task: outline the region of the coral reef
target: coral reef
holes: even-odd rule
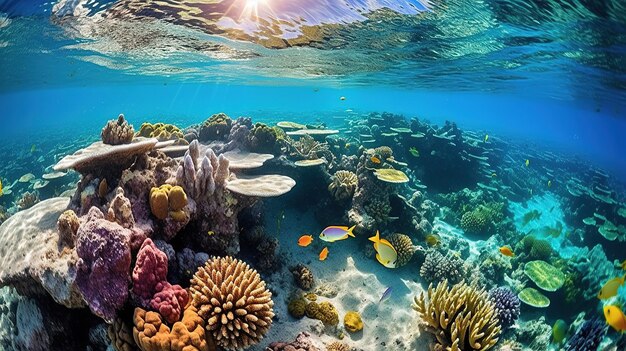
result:
[[[462,259],[451,253],[446,256],[444,256],[436,250],[429,250],[425,256],[425,260],[420,269],[420,275],[426,282],[433,283],[431,282],[437,283],[446,280],[453,284],[459,282],[464,275],[465,270],[464,267],[464,263]]]
[[[426,298],[423,292],[414,299],[415,303],[413,307],[419,314],[424,324],[425,329],[436,337],[436,347],[455,351],[486,350],[491,348],[497,343],[501,330],[498,319],[498,312],[485,291],[460,283],[449,288],[447,281],[443,281],[434,288],[430,284]]]
[[[73,248],[80,223],[78,218],[76,214],[73,210],[65,210],[59,217],[57,221],[57,225],[59,236],[59,243],[64,246],[69,246],[67,247]]]
[[[76,252],[79,258],[76,267],[76,284],[85,300],[94,314],[102,318],[109,323],[113,321],[118,311],[125,303],[128,295],[128,286],[130,282],[130,273],[131,256],[130,243],[131,231],[120,226],[116,223],[107,221],[101,211],[97,207],[92,207],[87,215],[85,223],[81,225],[77,233]]]
[[[333,196],[337,201],[342,201],[348,199],[352,197],[356,189],[358,181],[356,174],[350,171],[346,170],[338,170],[332,177],[332,182],[328,185],[328,189]]]
[[[401,267],[407,264],[412,258],[416,250],[409,236],[404,234],[398,233],[393,233],[388,239],[392,246],[396,249],[398,257],[397,258],[396,267]]]
[[[355,311],[348,311],[344,317],[344,326],[347,331],[354,333],[359,331],[363,329],[363,322],[359,313]]]
[[[489,299],[491,300],[498,312],[498,319],[503,330],[512,326],[519,317],[521,312],[520,307],[520,300],[508,287],[498,287],[489,291]]]
[[[313,287],[314,283],[314,279],[312,271],[306,266],[302,264],[298,264],[298,265],[292,268],[291,271],[297,286],[304,290],[309,290]]]
[[[259,342],[272,324],[273,308],[272,294],[267,288],[257,272],[249,267],[246,263],[230,257],[213,258],[197,271],[191,281],[190,291],[192,298],[192,305],[198,309],[198,313],[206,322],[206,329],[213,337],[217,345],[225,349],[234,350],[247,347]]]
[[[326,326],[335,326],[339,323],[339,319],[338,312],[333,304],[327,301],[319,303],[312,301],[307,304],[305,311],[306,316],[310,318],[320,320]]]
[[[615,269],[607,257],[601,244],[597,244],[589,251],[584,251],[572,259],[572,265],[580,275],[582,281],[576,282],[582,291],[582,294],[585,300],[590,300],[595,299],[599,288],[609,279],[610,279],[617,275]]]
[[[597,350],[607,330],[606,324],[597,318],[594,318],[586,321],[580,326],[574,335],[570,338],[565,346],[565,351],[593,351]]]
[[[30,208],[40,201],[39,195],[40,194],[36,191],[29,192],[27,191],[23,193],[22,197],[18,200],[17,205],[20,210],[24,210]]]
[[[120,114],[116,120],[109,120],[101,132],[101,136],[102,142],[106,144],[113,145],[127,144],[131,142],[134,136],[134,131],[133,126],[128,123],[125,119],[123,114]]]
[[[262,123],[256,123],[247,136],[246,144],[249,149],[256,152],[276,154],[280,152],[281,143],[286,137],[283,130],[277,127],[270,127]]]
[[[135,342],[139,347],[143,351],[214,351],[215,347],[210,338],[205,331],[205,321],[198,314],[197,310],[191,306],[185,309],[182,320],[173,324],[171,328],[163,322],[159,313],[150,311],[146,311],[140,308],[135,308],[133,319],[134,320],[133,335]]]
[[[514,328],[517,340],[517,341],[525,345],[525,349],[536,350],[548,350],[552,337],[552,329],[550,325],[546,324],[545,317],[530,320],[521,324],[519,328]]]
[[[305,332],[302,332],[298,334],[293,342],[271,342],[267,348],[268,351],[322,351],[317,347],[315,346],[313,342],[309,333]]]
[[[160,123],[150,124],[152,123],[143,123],[135,136],[139,136],[149,138],[155,138],[160,141],[176,140],[176,144],[184,145],[189,143],[184,139],[184,134],[182,130],[174,125],[170,124]]]
[[[213,115],[201,124],[199,128],[199,134],[198,136],[200,141],[225,140],[228,136],[231,129],[232,121],[230,117],[223,113],[219,113]]]

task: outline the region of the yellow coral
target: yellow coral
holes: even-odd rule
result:
[[[338,324],[339,320],[338,313],[335,307],[334,307],[330,302],[326,301],[321,303],[311,302],[307,304],[305,312],[308,318],[317,319],[323,322],[324,325],[329,326],[334,326]]]
[[[423,292],[414,299],[415,303],[413,307],[418,313],[424,323],[425,329],[436,337],[437,341],[436,349],[452,351],[490,350],[497,342],[501,331],[498,319],[498,314],[493,304],[485,291],[463,283],[456,284],[449,289],[446,279],[434,288],[430,284],[426,300]]]
[[[181,210],[186,206],[188,202],[187,197],[182,187],[178,186],[173,186],[170,190],[168,196],[169,204],[169,208],[173,211],[177,211]]]
[[[165,188],[165,187],[170,185],[164,185],[158,188],[156,187],[152,188],[150,192],[150,201],[149,201],[152,214],[156,217],[162,220],[167,219],[169,211],[168,192],[169,189]]]
[[[306,306],[306,302],[307,301],[302,298],[296,298],[291,300],[288,304],[288,313],[295,318],[299,319],[303,317],[305,313]]]
[[[348,311],[344,317],[344,326],[347,331],[352,332],[352,333],[357,332],[363,329],[363,322],[360,315],[357,311]]]
[[[188,143],[184,138],[183,131],[174,125],[170,124],[158,123],[154,124],[148,123],[143,123],[140,129],[135,135],[150,138],[156,138],[160,141],[172,140],[176,140],[176,143],[183,145]]]
[[[154,216],[164,221],[169,215],[176,221],[182,222],[187,220],[187,214],[183,209],[188,203],[187,197],[182,187],[178,186],[172,186],[168,184],[165,184],[161,186],[152,188],[150,192],[150,200],[149,200],[151,211]]]

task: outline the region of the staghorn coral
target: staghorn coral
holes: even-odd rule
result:
[[[290,269],[293,276],[297,286],[304,290],[309,290],[313,287],[314,283],[314,279],[312,271],[306,266],[302,264],[299,264],[294,267]]]
[[[305,311],[307,317],[320,320],[326,326],[335,326],[339,323],[339,318],[338,313],[335,307],[330,302],[326,301],[319,303],[312,301],[307,304]]]
[[[583,323],[578,329],[574,335],[570,338],[565,346],[565,351],[596,351],[602,341],[607,330],[606,324],[597,318],[593,318]]]
[[[464,261],[459,257],[451,253],[446,256],[444,256],[436,250],[429,250],[425,256],[425,260],[420,269],[420,276],[426,281],[430,283],[437,283],[446,280],[454,284],[460,281],[464,274]]]
[[[498,287],[489,291],[489,298],[495,306],[498,311],[498,318],[503,329],[506,329],[512,326],[519,317],[521,312],[520,309],[520,301],[516,294],[506,287]]]
[[[407,264],[411,260],[416,249],[411,240],[409,236],[399,233],[394,233],[387,239],[396,250],[398,255],[396,265],[396,267],[401,267]]]
[[[93,313],[108,322],[112,322],[120,308],[124,305],[128,295],[128,285],[130,281],[130,273],[131,256],[130,243],[131,231],[105,219],[103,214],[97,207],[92,207],[87,214],[85,222],[78,228],[76,244],[76,252],[79,258],[76,269],[76,285]]]
[[[205,331],[205,322],[199,315],[195,308],[189,307],[185,309],[182,320],[173,324],[171,328],[163,322],[160,314],[156,312],[147,311],[137,307],[134,311],[133,319],[134,323],[133,332],[133,339],[142,351],[214,351],[215,347],[210,338]]]
[[[453,351],[487,350],[491,348],[497,343],[501,330],[498,320],[498,312],[490,301],[486,292],[464,283],[456,284],[449,288],[447,281],[443,281],[434,288],[430,284],[426,298],[423,292],[419,296],[414,298],[415,303],[413,307],[419,314],[424,324],[424,328],[436,337],[436,347]]]
[[[348,199],[352,197],[356,189],[358,181],[356,174],[350,171],[344,170],[338,170],[332,177],[332,182],[328,185],[328,189],[333,196],[337,201],[342,201]]]
[[[228,136],[231,129],[232,121],[230,117],[223,113],[219,113],[213,115],[210,117],[200,125],[199,130],[199,139],[202,141],[221,140],[225,140]]]
[[[229,350],[241,349],[257,343],[261,340],[272,324],[273,308],[272,294],[266,287],[259,274],[244,262],[229,256],[227,257],[215,257],[206,262],[204,266],[199,268],[191,281],[190,291],[192,296],[192,305],[199,310],[199,314],[206,322],[206,328],[220,347]]]
[[[114,350],[119,351],[134,351],[138,350],[137,346],[133,338],[133,331],[131,326],[125,322],[122,318],[118,317],[108,326],[107,333],[109,339]]]
[[[59,234],[59,243],[68,247],[73,248],[75,244],[76,237],[80,224],[79,220],[76,214],[73,210],[65,210],[59,217],[57,221],[57,226]]]
[[[120,114],[116,120],[109,120],[101,132],[101,136],[102,142],[106,144],[113,145],[127,144],[131,142],[134,136],[134,131],[133,126],[129,124],[125,119],[123,114]]]
[[[305,313],[307,302],[304,298],[300,297],[296,298],[292,298],[288,303],[288,313],[293,317],[297,319],[301,319],[305,314]]]
[[[348,311],[344,317],[344,326],[346,330],[353,333],[359,331],[363,329],[363,322],[360,315],[357,311]]]

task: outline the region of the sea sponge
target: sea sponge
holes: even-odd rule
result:
[[[174,125],[170,124],[160,123],[153,124],[149,123],[143,123],[135,136],[139,136],[149,138],[155,138],[160,141],[176,140],[176,144],[184,145],[189,143],[184,139],[184,134],[182,130]]]
[[[346,330],[353,333],[359,331],[363,329],[363,322],[360,315],[357,311],[348,311],[344,317],[344,326]]]
[[[76,214],[73,210],[67,210],[61,214],[57,222],[57,226],[59,234],[59,239],[60,243],[69,247],[73,249],[74,245],[77,231],[78,231],[80,224],[79,220]]]
[[[153,187],[150,192],[150,197],[149,202],[152,214],[159,219],[164,220],[168,217],[169,211],[168,192],[171,186],[166,184],[159,187]]]
[[[397,258],[396,267],[401,267],[407,264],[411,260],[414,253],[415,253],[416,249],[411,240],[409,236],[399,233],[394,233],[387,239],[396,250],[397,252]]]
[[[223,113],[219,113],[213,115],[203,122],[199,129],[199,139],[202,141],[220,140],[224,140],[227,138],[231,128],[232,122],[230,117]]]
[[[345,170],[339,170],[333,175],[331,183],[328,185],[328,189],[333,196],[337,201],[340,201],[348,199],[352,197],[355,191],[358,184],[358,179],[355,173]]]
[[[205,331],[205,321],[198,315],[197,310],[193,307],[186,308],[183,315],[182,321],[174,323],[171,328],[163,322],[160,314],[156,312],[147,311],[137,307],[134,311],[133,319],[134,323],[133,332],[133,337],[136,343],[142,351],[214,351],[215,347],[212,341]]]
[[[313,287],[314,283],[314,279],[312,271],[306,266],[301,264],[299,264],[292,268],[291,271],[293,275],[295,281],[298,286],[299,287],[304,290],[309,290]]]
[[[293,317],[297,319],[298,319],[302,318],[305,314],[306,304],[307,306],[307,301],[301,297],[298,297],[293,299],[289,301],[288,306],[288,313]]]
[[[429,250],[425,256],[425,260],[420,269],[420,276],[426,281],[430,283],[436,283],[445,280],[447,280],[452,283],[456,283],[460,281],[465,273],[464,262],[461,258],[453,254],[449,254],[445,256],[435,250]]]
[[[326,326],[335,326],[338,324],[339,320],[338,312],[334,306],[329,301],[325,301],[318,304],[317,302],[309,302],[306,307],[305,312],[307,317],[320,320]]]
[[[157,284],[166,280],[168,269],[168,260],[166,254],[157,248],[152,240],[148,237],[142,244],[137,256],[136,262],[132,272],[132,278],[133,286],[132,291],[133,295],[139,299],[144,307],[148,307],[148,301],[152,299],[157,290],[156,288]]]
[[[172,285],[165,281],[157,284],[155,291],[157,291],[150,301],[149,305],[151,309],[160,313],[168,323],[174,323],[178,321],[184,308],[187,304],[189,300],[188,292],[179,285]]]
[[[447,281],[442,281],[434,290],[432,284],[428,287],[427,299],[423,292],[419,296],[414,298],[415,305],[413,307],[418,313],[423,321],[425,330],[437,337],[435,348],[455,351],[488,350],[496,344],[501,331],[498,319],[498,312],[485,291],[463,283],[456,284],[449,288]]]
[[[125,119],[123,114],[120,114],[116,120],[109,120],[101,132],[101,136],[102,142],[106,144],[113,145],[127,144],[131,142],[133,138],[134,134],[133,126],[129,124]]]
[[[164,184],[159,187],[153,187],[150,192],[150,198],[149,202],[152,214],[159,219],[164,220],[169,216],[177,222],[184,222],[188,220],[189,214],[184,209],[188,202],[187,196],[182,187],[178,186],[172,186],[168,184]]]
[[[107,334],[110,341],[111,339],[111,344],[116,351],[134,351],[139,350],[133,338],[132,327],[123,320],[123,319],[119,317],[114,320],[114,322],[108,326]]]
[[[225,349],[230,350],[242,349],[259,342],[270,328],[274,314],[273,307],[272,295],[258,273],[243,261],[228,256],[209,259],[204,266],[198,269],[191,281],[190,291],[192,296],[192,305],[199,310],[199,314],[206,322],[206,329],[213,337],[218,345]]]
[[[489,297],[498,311],[498,319],[502,328],[506,329],[513,325],[520,315],[520,300],[508,287],[497,287],[489,291]]]

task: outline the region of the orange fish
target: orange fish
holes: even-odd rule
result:
[[[309,245],[313,241],[313,237],[310,235],[302,235],[298,240],[298,245],[302,247],[305,247]]]
[[[381,161],[378,157],[374,156],[373,155],[370,159],[373,163],[378,164],[382,163],[381,162]]]
[[[508,246],[501,246],[499,250],[504,256],[511,257],[515,256],[515,255],[512,251]]]
[[[320,261],[324,261],[327,257],[329,252],[327,247],[324,247],[322,251],[321,251],[319,255],[319,259]]]

